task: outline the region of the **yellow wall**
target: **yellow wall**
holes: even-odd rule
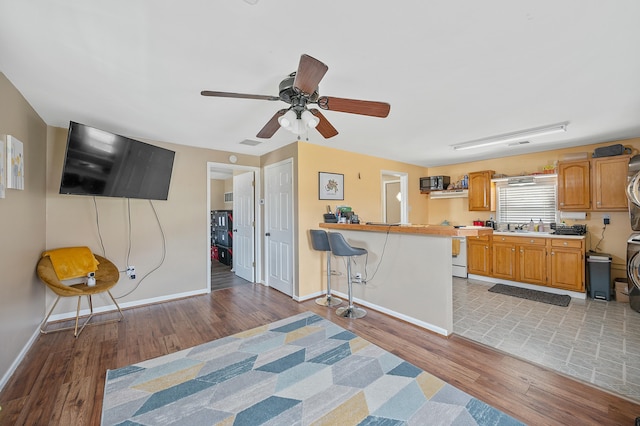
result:
[[[0,134],[13,136],[23,143],[25,171],[25,190],[7,189],[5,198],[0,200],[0,233],[2,244],[0,259],[0,339],[2,346],[0,353],[0,387],[15,359],[26,344],[35,334],[38,325],[44,316],[45,287],[35,276],[35,265],[45,247],[46,208],[45,197],[45,185],[47,126],[28,103],[4,75],[0,72]]]
[[[328,204],[334,210],[337,204],[351,206],[362,222],[382,220],[381,170],[403,172],[409,174],[409,223],[427,223],[427,205],[419,191],[418,179],[426,174],[426,168],[375,157],[368,156],[303,142],[298,142],[298,173],[297,202],[299,207],[298,218],[298,234],[299,293],[301,297],[321,291],[326,285],[322,271],[325,264],[324,256],[312,249],[309,240],[308,233],[309,229],[318,229],[318,225],[322,220]],[[344,201],[326,200],[319,200],[318,175],[320,171],[344,174]]]
[[[429,175],[450,175],[453,181],[459,179],[462,175],[481,170],[492,170],[500,174],[511,175],[528,174],[541,171],[545,165],[552,164],[563,159],[566,154],[587,152],[590,158],[595,148],[620,143],[633,149],[636,154],[640,148],[640,138],[563,149],[547,151],[539,153],[515,156],[430,168]],[[628,212],[610,212],[611,222],[607,227],[604,238],[598,247],[598,251],[613,254],[612,276],[617,277],[626,276],[626,241],[632,232],[629,219]],[[454,225],[470,225],[474,219],[488,220],[495,212],[468,212],[467,198],[430,200],[427,195],[423,195],[423,202],[428,204],[429,214],[428,219],[430,223],[439,223],[446,218]],[[587,249],[595,249],[601,239],[603,228],[603,212],[587,212],[587,220],[566,220],[566,224],[586,224],[588,232],[587,241]]]

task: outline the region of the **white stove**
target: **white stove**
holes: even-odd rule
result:
[[[456,277],[467,278],[468,274],[467,269],[467,252],[466,237],[452,237],[452,239],[460,240],[460,248],[458,256],[452,256],[452,275]]]

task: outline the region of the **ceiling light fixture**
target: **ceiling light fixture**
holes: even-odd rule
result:
[[[305,126],[311,128],[315,128],[319,123],[319,121],[317,117],[313,115],[310,111],[306,110],[301,113],[301,118]]]
[[[304,109],[303,111],[291,109],[277,119],[281,127],[286,129],[295,134],[299,134],[309,128],[315,128],[319,123],[319,119],[308,110]]]
[[[297,118],[296,113],[292,110],[288,110],[285,114],[278,118],[278,121],[281,127],[286,128],[287,128],[291,127],[294,122],[295,122]]]
[[[558,133],[565,132],[569,123],[569,121],[557,124],[529,129],[527,130],[509,133],[491,137],[458,144],[451,145],[454,150],[461,150],[472,149],[517,141]]]

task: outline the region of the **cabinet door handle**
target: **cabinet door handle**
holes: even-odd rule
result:
[[[555,255],[555,251],[554,253],[552,250],[551,255]]]
[[[568,245],[568,242],[564,241],[566,242],[563,242],[563,245],[566,246]]]
[[[512,248],[512,251],[515,252],[515,248]]]

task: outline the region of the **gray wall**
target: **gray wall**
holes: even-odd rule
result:
[[[45,224],[46,216],[45,176],[46,166],[47,126],[5,76],[0,72],[0,134],[8,134],[14,136],[24,144],[25,181],[25,190],[6,190],[6,198],[0,200],[0,343],[0,385],[2,385],[11,366],[37,329],[39,322],[43,319],[45,306],[45,288],[36,277],[35,266],[40,254],[45,248],[46,228]]]

